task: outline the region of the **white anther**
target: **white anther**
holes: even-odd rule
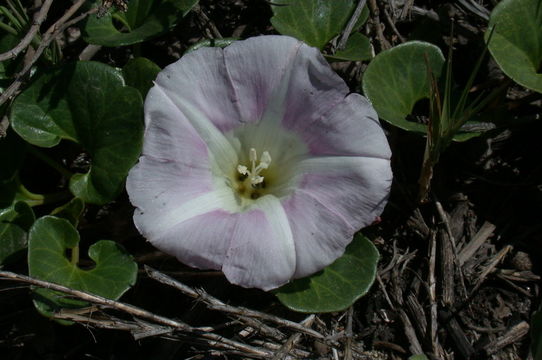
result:
[[[252,185],[258,185],[264,181],[264,177],[259,175],[261,171],[268,168],[272,160],[270,155],[268,151],[263,151],[259,164],[256,167],[257,157],[257,153],[255,148],[250,148],[249,153],[249,160],[251,163],[251,168],[249,171],[247,166],[241,165],[237,165],[237,170],[240,174],[244,175],[248,175],[250,177],[250,181]]]
[[[244,175],[248,175],[249,173],[249,172],[247,167],[242,165],[238,165],[237,169],[240,174]]]
[[[267,169],[270,164],[272,159],[268,151],[264,151],[260,160],[260,162],[259,166],[263,169]]]

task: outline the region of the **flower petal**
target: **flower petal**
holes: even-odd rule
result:
[[[281,201],[288,217],[295,241],[296,267],[294,278],[304,277],[322,269],[341,256],[356,230],[352,229],[343,219],[316,199],[301,193],[295,193]]]
[[[238,102],[241,121],[246,123],[259,122],[262,118],[274,93],[279,88],[284,87],[284,76],[288,77],[292,70],[292,65],[303,43],[293,38],[284,36],[261,36],[251,38],[240,42],[236,42],[224,49],[224,54],[227,70],[235,92],[235,96]]]
[[[229,131],[240,124],[240,117],[237,108],[237,100],[228,76],[224,58],[223,49],[219,48],[205,47],[185,55],[178,61],[168,66],[160,72],[155,82],[184,113],[188,118],[190,114],[204,115],[201,117],[207,119],[223,132]],[[191,106],[186,108],[187,104]]]
[[[221,269],[229,247],[231,238],[226,234],[231,234],[236,224],[237,215],[221,210],[215,210],[192,217],[182,222],[170,227],[160,235],[150,238],[153,245],[162,251],[172,255],[185,264],[202,269]]]
[[[238,214],[237,224],[231,235],[232,240],[222,270],[230,282],[246,287],[255,287],[268,290],[278,287],[288,282],[293,276],[295,269],[295,248],[291,231],[286,214],[280,202],[276,197],[268,195],[261,198],[256,202],[253,209]]]
[[[239,100],[239,108],[244,122],[249,123],[257,122],[257,126],[249,130],[250,136],[244,137],[258,143],[260,148],[268,150],[276,148],[292,148],[296,156],[307,149],[294,144],[300,140],[292,141],[292,137],[297,137],[295,133],[289,132],[287,140],[282,136],[277,136],[277,128],[286,133],[297,126],[302,128],[318,119],[327,111],[344,99],[348,92],[348,88],[342,79],[334,73],[318,50],[290,37],[280,36],[262,36],[235,43],[225,49],[225,59],[232,83]]]
[[[296,270],[295,277],[303,277],[328,265],[340,255],[357,230],[371,224],[382,211],[387,201],[391,185],[392,175],[388,160],[377,158],[343,157],[325,157],[302,160],[296,169],[298,178],[292,194],[282,200],[296,244]]]
[[[386,159],[390,159],[391,152],[376,113],[366,98],[358,94],[352,93],[316,119],[304,122],[299,121],[295,123],[291,129],[299,135],[308,146],[311,155],[338,155],[372,157]]]
[[[186,119],[209,149],[209,154],[214,166],[220,168],[223,173],[228,173],[236,164],[238,159],[236,151],[234,147],[224,135],[207,116],[204,112],[191,102],[192,99],[180,98],[169,90],[161,85],[160,81],[163,77],[159,75],[153,88],[149,92],[145,106],[146,119],[147,127],[151,126],[154,121],[161,121],[160,117],[155,114],[162,111],[163,117],[171,119],[171,123],[175,121],[174,116],[180,112],[171,109],[175,106],[186,116],[176,121],[183,125],[178,125],[177,128],[190,128],[184,119]],[[161,110],[162,105],[165,109]],[[170,80],[167,84],[171,84]]]

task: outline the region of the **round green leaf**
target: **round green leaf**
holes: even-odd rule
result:
[[[32,209],[24,202],[17,202],[6,208],[0,209],[0,265],[6,262],[15,254],[26,247],[27,241],[27,233],[35,219]]]
[[[278,289],[275,294],[282,303],[289,308],[296,311],[309,313],[316,312],[331,312],[343,310],[351,305],[368,291],[375,279],[379,255],[377,250],[371,242],[364,235],[358,234],[347,248],[344,255],[323,270],[311,276],[296,280]]]
[[[122,71],[126,84],[135,88],[138,89],[142,96],[145,97],[149,89],[153,86],[153,82],[156,78],[161,69],[160,67],[150,60],[142,57],[131,59],[124,67]]]
[[[428,97],[430,91],[427,66],[438,79],[445,61],[440,49],[436,46],[425,42],[411,41],[380,53],[369,63],[363,78],[363,91],[373,104],[380,118],[396,126],[406,130],[425,133],[428,126],[407,120],[406,118],[412,111],[417,101]]]
[[[353,33],[348,39],[346,46],[343,50],[338,51],[333,55],[329,55],[325,57],[333,60],[346,61],[359,61],[368,60],[373,57],[373,49],[369,39],[365,36],[359,33]]]
[[[542,3],[538,0],[503,0],[496,6],[491,14],[486,38],[489,42],[489,50],[503,71],[516,82],[528,88],[542,93]],[[494,31],[489,40],[490,32],[494,27]]]
[[[142,144],[143,123],[142,98],[136,89],[126,86],[120,72],[114,68],[104,64],[95,62],[79,62],[69,66],[64,66],[61,71],[40,76],[33,84],[16,98],[11,108],[11,123],[15,131],[28,142],[43,147],[50,147],[59,143],[62,138],[77,142],[88,152],[92,160],[90,171],[85,174],[75,174],[70,181],[70,189],[74,195],[89,203],[103,204],[114,199],[122,189],[125,177],[139,156]]]
[[[66,220],[50,216],[46,216],[37,220],[30,230],[28,245],[28,257],[29,275],[38,279],[51,282],[116,300],[135,283],[137,274],[137,265],[129,254],[125,252],[119,244],[108,240],[100,240],[89,248],[89,256],[95,263],[95,267],[88,270],[82,269],[67,258],[65,253],[69,250],[78,252],[79,234],[72,224]],[[37,289],[35,300],[36,305],[44,314],[49,314],[63,307],[71,307],[83,305],[80,301],[74,301],[59,293],[46,289]]]
[[[322,48],[333,38],[341,32],[350,18],[358,1],[350,0],[335,0],[331,1],[313,0],[273,0],[271,3],[274,16],[271,19],[271,23],[280,34],[292,36],[314,47]]]
[[[129,45],[142,42],[162,34],[169,30],[197,4],[198,0],[131,0],[128,4],[128,9],[126,13],[116,12],[113,14],[109,13],[104,16],[100,17],[93,15],[88,18],[83,30],[83,37],[88,43],[112,47]],[[125,31],[119,31],[114,24],[114,19],[125,26]]]

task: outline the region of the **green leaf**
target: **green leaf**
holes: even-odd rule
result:
[[[534,360],[542,360],[542,312],[540,308],[534,313],[531,321],[531,349],[533,356]]]
[[[88,256],[94,261],[95,265],[92,269],[82,269],[76,264],[77,256],[74,261],[67,258],[66,253],[69,249],[73,256],[78,253],[79,234],[72,224],[66,220],[50,216],[46,216],[37,220],[30,230],[28,246],[28,257],[29,275],[36,278],[116,300],[135,283],[137,274],[137,265],[129,254],[125,252],[119,244],[108,240],[101,240],[89,247]],[[84,302],[71,300],[63,294],[46,289],[36,289],[35,304],[38,309],[47,316],[64,307],[77,307],[84,306]]]
[[[112,47],[129,45],[139,43],[165,33],[175,26],[178,21],[182,18],[197,4],[198,0],[131,0],[128,4],[128,11],[125,13],[117,12],[100,17],[93,15],[88,18],[83,30],[83,37],[88,43]],[[120,31],[115,27],[114,19],[124,25],[125,29]]]
[[[357,234],[352,242],[347,248],[345,254],[323,270],[311,276],[296,280],[278,289],[275,294],[281,302],[290,309],[301,312],[331,312],[343,310],[351,305],[368,291],[375,279],[379,255],[377,250],[371,242],[361,234]]]
[[[359,33],[354,33],[349,37],[344,50],[337,51],[334,55],[329,55],[325,57],[333,60],[348,61],[359,61],[368,60],[373,57],[373,49],[369,39],[365,36]]]
[[[6,263],[14,257],[14,255],[25,248],[27,243],[27,233],[35,219],[32,209],[25,202],[17,202],[6,208],[0,209],[0,264]]]
[[[314,47],[323,48],[328,42],[342,31],[349,20],[355,8],[357,1],[351,0],[273,0],[271,4],[274,16],[271,19],[271,23],[280,34],[292,36]]]
[[[51,213],[51,215],[68,220],[74,227],[78,226],[80,216],[81,216],[85,208],[85,202],[79,198],[74,198],[67,203],[55,209]]]
[[[417,101],[429,97],[430,88],[426,61],[425,56],[431,69],[437,79],[440,74],[445,60],[439,48],[431,44],[417,41],[411,41],[380,53],[371,61],[366,70],[363,79],[363,91],[373,104],[380,118],[400,128],[410,131],[425,133],[428,125],[413,122],[406,119],[413,109]]]
[[[57,145],[61,139],[71,140],[80,144],[89,154],[92,160],[90,171],[85,174],[75,174],[70,180],[70,189],[74,195],[89,203],[102,204],[114,199],[122,189],[125,177],[139,156],[142,143],[143,123],[142,98],[136,89],[124,85],[124,81],[119,71],[105,64],[94,62],[79,62],[70,66],[64,66],[60,71],[42,75],[27,89],[16,98],[11,108],[11,121],[13,129],[28,142],[43,147],[51,147]]]
[[[230,45],[231,44],[236,41],[240,39],[239,38],[229,37],[231,38],[215,39],[206,39],[198,42],[194,44],[187,49],[183,55],[185,55],[198,49],[204,47],[218,47],[223,48]]]
[[[518,83],[528,88],[542,93],[542,3],[538,0],[504,0],[498,3],[491,14],[486,39],[488,39],[492,28],[495,28],[489,43],[489,50],[505,74]]]
[[[153,86],[153,82],[156,78],[161,69],[160,67],[150,60],[142,57],[131,59],[124,67],[122,71],[126,84],[135,88],[138,89],[142,96],[145,97],[149,89]]]

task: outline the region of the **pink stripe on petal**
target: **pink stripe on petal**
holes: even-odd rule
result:
[[[391,155],[390,149],[376,113],[365,98],[358,94],[350,94],[335,106],[320,116],[316,121],[304,123],[297,123],[296,127],[292,129],[302,138],[309,148],[310,154],[320,156],[350,156],[373,157],[385,159],[390,159]]]

